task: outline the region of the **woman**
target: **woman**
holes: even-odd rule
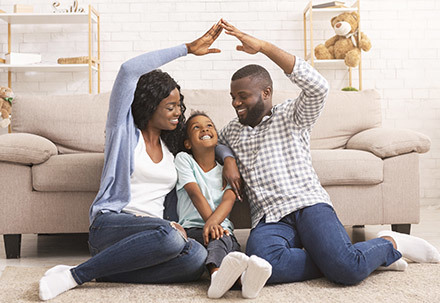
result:
[[[191,239],[187,239],[184,229],[176,223],[162,219],[173,217],[175,210],[168,211],[165,206],[175,203],[176,197],[174,189],[177,179],[177,174],[173,163],[184,122],[183,114],[185,109],[179,85],[167,74],[155,69],[166,63],[189,53],[200,55],[220,52],[220,50],[209,48],[223,30],[218,22],[205,35],[190,43],[167,49],[151,52],[132,59],[122,65],[118,74],[111,94],[106,131],[105,159],[100,188],[90,210],[90,227],[89,242],[92,258],[76,267],[60,265],[48,270],[40,281],[40,299],[45,300],[53,298],[61,293],[91,280],[134,283],[167,283],[197,280],[203,272],[207,253],[203,246]]]

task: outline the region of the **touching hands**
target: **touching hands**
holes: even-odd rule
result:
[[[210,239],[217,240],[221,238],[225,233],[225,235],[229,235],[229,231],[223,228],[220,224],[213,222],[212,222],[208,219],[205,224],[203,230],[203,236],[205,245],[209,244]]]
[[[236,49],[250,54],[255,54],[262,51],[265,41],[258,39],[247,34],[242,32],[222,18],[221,20],[214,25],[201,37],[197,39],[190,43],[186,43],[188,53],[193,54],[199,56],[211,53],[220,53],[222,50],[215,48],[210,48],[211,46],[221,33],[224,28],[226,33],[227,34],[235,37],[243,44],[237,46]]]

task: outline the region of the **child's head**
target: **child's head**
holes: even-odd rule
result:
[[[192,113],[188,119],[187,119],[184,130],[184,146],[187,152],[191,153],[195,150],[202,150],[216,147],[218,141],[218,137],[216,129],[214,124],[207,114],[200,111],[196,111]]]

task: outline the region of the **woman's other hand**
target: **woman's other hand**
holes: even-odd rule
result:
[[[214,25],[201,37],[197,39],[190,43],[186,43],[187,48],[189,54],[193,54],[199,56],[211,53],[220,53],[222,50],[215,48],[209,48],[212,44],[218,37],[221,33],[223,29],[221,25],[221,20]]]

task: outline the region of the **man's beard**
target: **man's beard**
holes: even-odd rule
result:
[[[248,125],[253,127],[257,125],[260,121],[261,116],[264,111],[264,103],[261,95],[260,95],[258,100],[252,108],[248,108],[247,110],[248,110],[245,118],[240,118],[239,116],[239,122],[244,125]]]

